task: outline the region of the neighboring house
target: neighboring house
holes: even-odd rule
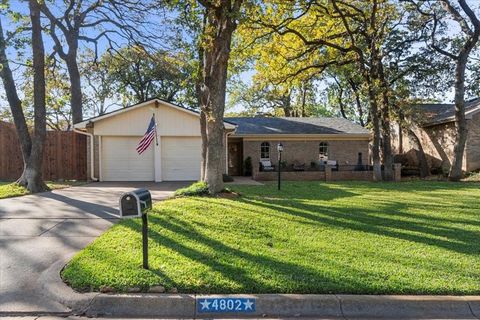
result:
[[[104,181],[153,181],[196,180],[200,179],[201,149],[201,139],[198,113],[157,99],[153,99],[75,124],[75,130],[94,137],[95,144],[89,145],[88,170],[91,177]],[[277,118],[253,117],[251,118],[227,118],[224,123],[225,133],[225,150],[223,160],[224,172],[233,175],[243,175],[245,159],[251,157],[254,173],[259,172],[259,160],[270,160],[275,164],[277,157],[277,145],[280,141],[284,145],[283,159],[288,163],[299,162],[308,166],[329,160],[340,165],[348,165],[353,168],[361,160],[363,165],[369,164],[369,132],[360,126],[339,118]],[[146,130],[153,113],[156,119],[158,136],[158,145],[154,142],[152,146],[141,155],[136,154],[136,146]]]
[[[454,155],[455,134],[455,104],[419,104],[412,107],[414,111],[415,120],[413,122],[418,124],[412,126],[412,130],[418,138],[422,146],[430,168],[442,168],[447,171],[450,166]],[[466,102],[466,114],[468,133],[464,155],[463,164],[463,170],[467,172],[480,169],[480,98],[472,100]],[[402,153],[407,155],[410,163],[417,165],[418,161],[417,151],[419,148],[413,136],[404,130],[401,134],[397,125],[394,130],[393,141],[394,146],[397,153]]]

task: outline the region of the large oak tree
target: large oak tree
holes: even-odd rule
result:
[[[33,77],[33,84],[34,124],[33,131],[30,132],[23,112],[21,100],[19,98],[16,85],[6,52],[7,45],[2,26],[3,12],[0,21],[0,61],[2,69],[0,73],[4,86],[6,94],[14,121],[22,153],[24,164],[24,169],[22,175],[17,181],[20,185],[25,186],[31,193],[40,192],[48,189],[42,178],[43,158],[43,154],[46,137],[46,118],[45,95],[45,54],[43,42],[40,12],[40,4],[35,0],[29,0],[29,6],[31,26],[31,42]]]
[[[204,178],[212,195],[223,190],[223,166],[222,155],[224,151],[224,118],[226,94],[227,73],[231,47],[232,37],[237,25],[243,0],[197,0],[205,8],[205,24],[201,38],[201,71],[198,85],[199,101],[204,121],[202,128],[203,141],[206,146]]]

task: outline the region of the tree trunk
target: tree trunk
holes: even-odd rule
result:
[[[23,111],[21,102],[18,96],[15,83],[6,54],[6,44],[3,34],[3,30],[0,21],[0,57],[2,68],[0,73],[13,118],[22,153],[24,168],[22,175],[16,182],[28,189],[31,193],[43,191],[48,189],[42,179],[42,168],[43,150],[46,134],[45,86],[44,67],[44,54],[43,43],[41,34],[40,15],[38,4],[35,0],[30,0],[29,5],[32,24],[32,44],[34,75],[34,117],[35,125],[33,133],[33,139],[30,135]]]
[[[418,155],[420,170],[420,177],[423,178],[427,177],[429,175],[429,171],[427,159],[422,145],[420,140],[413,130],[412,129],[408,129],[408,133],[412,138],[417,146],[418,150]]]
[[[209,101],[203,99],[204,103],[202,104],[202,89],[204,60],[204,49],[201,43],[201,39],[197,39],[197,44],[198,56],[199,62],[197,70],[197,78],[195,83],[195,87],[197,98],[198,107],[200,110],[200,126],[202,142],[201,153],[202,158],[201,163],[201,170],[200,181],[206,181],[206,173],[207,153],[208,141],[206,124],[206,115],[203,107],[201,106]],[[202,34],[204,34],[207,21],[207,12],[203,12],[202,27]]]
[[[358,88],[353,79],[348,79],[351,88],[354,94],[355,98],[356,105],[360,123],[362,127],[365,127],[365,122],[363,118],[364,116],[363,108],[362,107],[360,97],[358,90]]]
[[[70,94],[71,94],[70,98],[72,117],[72,121],[74,124],[83,121],[83,108],[82,93],[80,72],[78,67],[77,58],[77,49],[73,49],[70,46],[70,49],[65,60],[67,67],[70,80]]]
[[[343,101],[343,88],[342,86],[336,77],[333,77],[333,78],[337,85],[338,89],[338,103],[341,115],[344,119],[348,119],[348,118],[345,111],[345,107]]]
[[[372,124],[373,138],[372,144],[372,148],[373,176],[373,181],[382,181],[383,179],[382,174],[380,152],[380,121],[379,115],[376,85],[377,79],[369,74],[372,72],[374,76],[376,72],[362,68],[363,77],[367,83],[368,89],[368,97],[370,106],[370,110],[369,117]]]
[[[403,154],[404,150],[403,149],[403,126],[405,121],[405,117],[402,111],[400,109],[399,113],[398,130],[398,142],[399,146],[398,151],[399,154]]]
[[[468,55],[460,55],[460,56],[456,66],[455,81],[455,125],[456,133],[454,151],[454,156],[450,170],[448,179],[451,181],[459,181],[462,177],[463,173],[462,172],[464,152],[468,132],[465,114],[465,103],[464,99],[465,93],[465,72]]]
[[[392,181],[394,177],[393,170],[393,156],[391,144],[391,131],[390,122],[389,109],[388,105],[382,107],[382,138],[383,144],[384,170],[384,180],[388,181]]]
[[[209,41],[205,44],[203,61],[202,80],[200,87],[200,96],[199,98],[202,110],[205,114],[206,120],[206,130],[207,144],[205,180],[207,182],[210,194],[216,194],[222,191],[224,187],[223,180],[223,166],[222,155],[224,151],[224,121],[223,121],[225,106],[226,92],[227,70],[231,44],[232,35],[236,27],[236,17],[239,11],[242,0],[222,2],[216,5],[212,5],[206,4],[207,20],[205,36]]]
[[[202,109],[200,112],[200,125],[202,141],[202,146],[201,153],[202,157],[201,164],[201,181],[205,181],[206,179],[206,170],[207,154],[208,138],[207,136],[206,117],[205,113]]]
[[[284,112],[284,116],[286,117],[290,117],[294,116],[291,104],[291,93],[289,92],[288,94],[284,94],[282,97],[282,108]]]
[[[22,103],[18,96],[16,86],[6,53],[6,46],[1,19],[0,20],[0,59],[1,67],[0,74],[6,95],[11,111],[22,153],[23,160],[25,168],[27,160],[30,156],[32,143],[23,111]],[[18,182],[26,185],[24,175],[23,173]]]
[[[382,119],[382,132],[384,164],[384,180],[388,181],[392,181],[394,179],[393,164],[394,161],[393,156],[391,142],[391,132],[390,111],[389,98],[388,96],[389,92],[389,88],[387,82],[385,78],[382,61],[380,59],[378,62],[378,70],[380,79],[382,95],[382,107],[381,111]]]
[[[369,94],[371,119],[373,130],[372,156],[373,164],[373,181],[382,181],[382,175],[380,155],[380,128],[379,121],[378,106],[375,93],[373,87],[372,89],[372,84],[369,84],[369,88],[368,90]]]
[[[37,0],[30,0],[29,3],[32,26],[32,52],[33,56],[34,84],[34,127],[31,152],[25,166],[24,174],[27,184],[27,189],[32,193],[44,191],[48,189],[46,185],[43,181],[42,174],[44,146],[46,138],[46,131],[45,78],[45,55],[42,34],[42,28],[40,20],[40,7]]]

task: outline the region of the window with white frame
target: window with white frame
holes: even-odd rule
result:
[[[270,143],[268,142],[262,142],[261,145],[260,151],[261,153],[260,158],[263,159],[270,159]]]
[[[327,160],[328,158],[328,143],[326,142],[321,142],[319,145],[319,159],[322,159]]]

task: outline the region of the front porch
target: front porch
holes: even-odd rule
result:
[[[372,169],[369,164],[368,153],[368,140],[351,138],[347,139],[341,139],[329,137],[328,139],[312,138],[305,137],[301,138],[297,137],[274,138],[270,137],[241,137],[229,136],[226,147],[227,157],[226,161],[227,169],[227,174],[234,177],[246,176],[258,181],[267,181],[277,179],[279,165],[282,172],[282,179],[289,180],[318,180],[322,181],[337,180],[372,180]],[[282,159],[279,164],[277,146],[281,142],[283,146]]]

